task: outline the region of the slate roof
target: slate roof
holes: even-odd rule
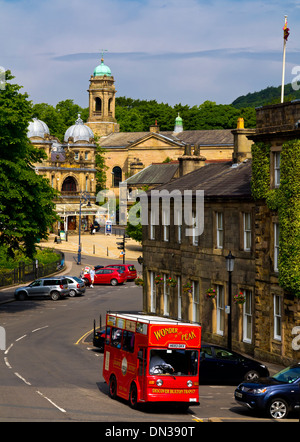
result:
[[[200,146],[219,145],[233,145],[234,141],[234,137],[230,129],[226,130],[190,130],[181,132],[177,134],[177,138],[182,141],[189,144],[194,144],[198,143]]]
[[[251,198],[251,187],[250,183],[251,179],[251,160],[235,165],[231,162],[219,163],[210,163],[182,177],[173,180],[167,184],[158,186],[154,189],[159,190],[165,189],[170,192],[173,190],[178,190],[182,192],[185,190],[190,190],[194,191],[199,190],[204,190],[204,194],[205,198],[214,198],[218,197],[235,198]]]
[[[159,135],[168,138],[172,141],[178,143],[194,144],[198,143],[200,146],[221,145],[234,145],[234,138],[230,128],[227,130],[195,130],[185,131],[175,134],[170,131],[163,131],[154,135]],[[147,135],[155,133],[150,132],[121,132],[117,133],[115,132],[105,137],[101,137],[100,142],[101,147],[108,148],[128,148],[132,142],[133,144]]]
[[[153,164],[145,168],[131,177],[126,180],[127,185],[139,186],[142,185],[158,185],[162,184],[167,183],[172,180],[179,167],[179,163],[167,163]]]

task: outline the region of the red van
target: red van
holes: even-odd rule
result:
[[[111,268],[102,268],[97,270],[96,270],[94,278],[94,284],[110,284],[114,286],[126,282],[127,278],[125,274],[126,273],[120,273],[117,269]],[[88,286],[91,282],[90,273],[85,273],[83,277],[84,281]]]
[[[125,273],[127,280],[133,280],[137,278],[137,272],[134,265],[130,264],[115,264],[111,265],[105,266],[105,268],[113,268],[123,273]]]

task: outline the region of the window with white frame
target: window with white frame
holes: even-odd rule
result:
[[[192,320],[195,322],[200,322],[200,299],[199,286],[199,282],[197,281],[193,281],[192,286],[192,316],[193,314]]]
[[[252,236],[251,229],[251,213],[244,213],[243,216],[243,220],[244,238],[244,250],[246,251],[250,251],[251,249],[251,234]]]
[[[155,282],[155,272],[151,271],[150,272],[150,309],[151,313],[155,313],[156,311],[156,292],[157,286]]]
[[[223,248],[223,243],[224,237],[223,239],[224,234],[223,215],[223,213],[221,212],[217,212],[216,215],[216,223],[217,241],[217,248]]]
[[[155,239],[155,211],[153,210],[151,210],[150,215],[150,239],[153,240]]]
[[[79,153],[80,152],[76,151],[75,150],[74,155],[75,160],[79,160]]]
[[[88,160],[88,154],[89,156],[88,152],[85,152],[85,160]]]
[[[275,187],[279,187],[280,183],[280,152],[274,152],[274,183]]]
[[[223,336],[224,332],[224,327],[225,319],[224,314],[225,316],[225,311],[224,292],[224,288],[221,284],[216,286],[217,292],[217,334],[218,334]]]
[[[279,224],[275,223],[274,224],[274,271],[278,272],[279,253]]]
[[[182,216],[180,211],[178,210],[174,213],[176,213],[177,227],[177,241],[180,245],[181,244],[182,234]]]
[[[181,278],[179,275],[177,278],[177,304],[178,308],[177,313],[177,318],[180,319],[182,318],[182,302],[181,285]]]
[[[281,327],[282,320],[281,298],[279,295],[275,295],[273,296],[274,310],[274,339],[281,341],[281,332],[282,326]]]
[[[245,297],[245,302],[243,305],[243,341],[247,343],[251,343],[252,341],[252,291],[250,290],[243,290],[243,293]]]
[[[167,242],[169,241],[169,233],[170,229],[169,222],[169,213],[165,210],[162,211],[163,223],[163,240]]]
[[[169,275],[165,274],[164,274],[163,278],[163,282],[164,300],[164,315],[169,315],[170,313],[170,287],[168,283],[167,282]]]

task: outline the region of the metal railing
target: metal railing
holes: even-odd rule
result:
[[[36,261],[29,264],[25,264],[24,262],[20,262],[19,266],[8,272],[0,274],[0,287],[12,285],[20,283],[27,282],[31,281],[37,278],[44,277],[52,274],[56,272],[62,268],[64,264],[64,253],[62,252],[56,251],[58,257],[57,261],[47,264],[36,263]]]

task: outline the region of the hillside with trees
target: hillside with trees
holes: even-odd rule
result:
[[[281,86],[275,87],[271,86],[264,89],[258,92],[250,93],[239,97],[233,101],[231,105],[237,109],[240,109],[249,107],[253,107],[253,108],[265,105],[274,104],[280,103],[281,99]],[[300,99],[300,90],[294,90],[291,84],[286,84],[284,90],[284,101],[291,101],[296,99]]]

